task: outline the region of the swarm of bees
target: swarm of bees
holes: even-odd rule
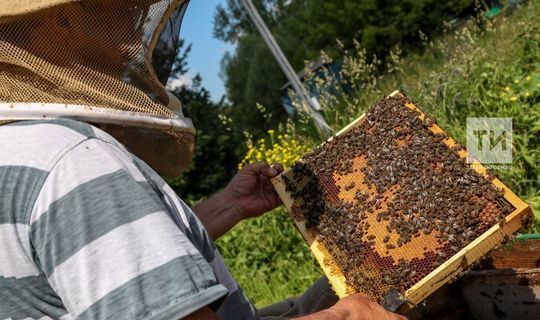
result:
[[[484,177],[471,168],[458,154],[461,146],[450,147],[443,142],[448,138],[444,133],[436,134],[430,129],[434,121],[426,116],[422,121],[419,117],[419,111],[404,106],[410,101],[403,97],[389,97],[378,101],[357,125],[345,133],[334,137],[303,157],[283,176],[287,190],[294,201],[292,215],[296,221],[305,223],[308,233],[322,243],[345,278],[350,291],[367,293],[380,301],[387,290],[394,289],[402,293],[499,221],[515,209],[504,199],[502,192],[491,183],[492,177]],[[407,250],[416,252],[408,255]]]

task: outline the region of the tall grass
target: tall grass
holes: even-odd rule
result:
[[[495,168],[495,174],[513,190],[531,204],[536,213],[540,213],[540,192],[537,184],[540,178],[540,1],[536,0],[511,15],[499,17],[494,23],[481,20],[473,21],[434,40],[425,39],[424,46],[417,52],[403,57],[398,47],[393,49],[384,74],[378,74],[380,61],[369,58],[361,48],[344,52],[344,69],[338,77],[329,75],[325,81],[315,80],[321,95],[320,100],[325,118],[336,131],[363,113],[377,99],[398,89],[409,97],[434,118],[451,136],[465,143],[466,117],[513,117],[513,164],[508,168]],[[217,243],[233,274],[249,296],[259,307],[302,292],[322,273],[283,208],[279,208],[262,217],[244,222]],[[295,134],[303,135],[300,139],[307,145],[313,145],[323,140],[307,119],[303,116],[295,125]],[[532,231],[540,232],[539,223]]]

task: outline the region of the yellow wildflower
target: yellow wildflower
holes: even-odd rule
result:
[[[506,92],[510,91],[510,87],[506,86],[505,89],[505,91],[508,91]]]
[[[519,82],[519,80],[517,79],[513,81],[515,82],[513,83],[518,84]]]
[[[531,80],[532,77],[531,76],[527,76],[526,79],[527,81]]]
[[[512,101],[516,101],[517,99],[517,97],[516,96],[512,96],[510,100]]]
[[[529,93],[527,90],[525,93],[526,98],[527,97],[529,97]]]

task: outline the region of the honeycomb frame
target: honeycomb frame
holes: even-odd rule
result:
[[[490,228],[405,291],[403,295],[406,303],[402,304],[398,312],[403,313],[420,303],[432,293],[477,261],[495,247],[499,245],[510,235],[514,233],[522,227],[523,223],[532,213],[530,207],[499,180],[496,178],[492,180],[492,184],[504,191],[504,197],[515,209],[500,222]],[[341,298],[347,295],[351,292],[346,283],[343,273],[335,266],[337,265],[323,243],[314,238],[307,230],[304,222],[293,219],[295,225],[305,240],[312,253],[315,257],[332,285],[337,295]],[[284,177],[290,169],[270,180],[287,209],[292,212],[294,200],[286,189]],[[487,176],[487,170],[478,160],[470,163],[471,168],[483,176]],[[366,114],[363,114],[336,134],[338,136],[347,132],[361,122]],[[419,112],[419,118],[424,121],[425,115],[414,103],[408,103],[404,105]],[[434,133],[446,133],[437,124],[433,124],[430,129]],[[450,149],[458,143],[449,137],[444,142]],[[460,158],[466,158],[468,154],[466,149],[457,151]],[[388,96],[403,96],[397,90]]]

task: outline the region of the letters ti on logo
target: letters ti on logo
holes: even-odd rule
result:
[[[467,161],[472,163],[475,159],[483,163],[490,164],[507,164],[512,162],[512,118],[467,118],[467,150],[470,155]]]

